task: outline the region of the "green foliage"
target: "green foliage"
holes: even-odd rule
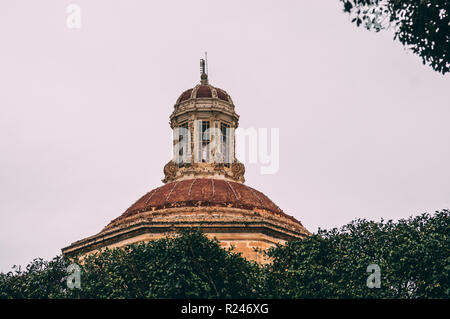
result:
[[[443,74],[449,72],[450,68],[450,0],[340,0],[343,4],[345,12],[349,13],[354,23],[358,26],[363,25],[368,29],[378,31],[391,28],[394,30],[394,39],[398,39],[400,42],[422,58],[423,64],[429,64],[434,70]]]
[[[239,255],[221,248],[217,241],[211,241],[199,231],[190,230],[183,232],[177,236],[144,243],[129,245],[122,249],[107,249],[102,252],[90,255],[81,262],[77,260],[68,261],[58,257],[48,263],[36,259],[27,267],[27,271],[18,271],[0,275],[0,298],[230,298],[257,297],[260,273],[258,265],[243,258]],[[66,280],[68,274],[65,268],[72,262],[77,262],[81,269],[81,289],[67,289]]]
[[[31,298],[35,299],[40,298],[61,298],[65,296],[64,290],[68,287],[62,279],[67,275],[66,268],[68,264],[61,256],[57,256],[52,261],[46,262],[40,258],[36,259],[27,266],[23,271],[20,266],[14,266],[12,271],[5,274],[0,272],[0,299],[8,298],[19,299]]]
[[[81,267],[81,289],[68,289],[66,282],[68,265],[73,262],[59,256],[48,262],[36,259],[23,270],[18,267],[6,274],[0,273],[0,298],[450,298],[450,225],[450,212],[445,210],[432,216],[425,214],[396,222],[356,220],[338,229],[322,230],[302,240],[290,242],[270,249],[267,253],[273,262],[264,266],[246,260],[238,254],[220,247],[217,241],[208,239],[198,230],[185,231],[176,236],[145,243],[134,244],[120,249],[110,249],[86,257],[82,262],[75,260]],[[369,274],[366,270],[370,264],[378,264],[381,270],[381,288],[369,289],[366,284]]]
[[[212,241],[207,238],[199,231],[184,231],[180,236],[165,238],[147,243],[134,244],[121,249],[106,250],[103,253],[89,256],[82,267],[82,288],[79,296],[90,298],[228,298],[233,297],[238,298],[255,296],[257,279],[258,266],[231,252],[221,249],[217,241]]]
[[[327,231],[319,230],[319,232],[303,240],[293,242],[272,249],[267,253],[274,261],[267,268],[268,275],[267,284],[272,298],[450,298],[450,240],[449,211],[445,210],[432,216],[425,214],[397,222],[389,221],[385,223],[362,220],[357,220],[340,228]],[[367,268],[370,264],[377,264],[381,271],[381,288],[368,288],[366,284],[368,275]]]

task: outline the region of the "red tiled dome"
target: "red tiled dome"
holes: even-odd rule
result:
[[[212,96],[211,88],[209,86],[205,85],[201,85],[197,90],[196,95],[197,98],[211,98]]]
[[[214,179],[200,178],[177,181],[166,184],[149,192],[143,196],[120,216],[112,221],[107,227],[113,224],[120,223],[121,220],[142,212],[174,207],[194,207],[215,206],[239,208],[248,210],[261,209],[290,219],[300,225],[303,225],[293,217],[286,214],[266,196],[262,193],[241,183],[224,180]]]
[[[190,89],[186,91],[180,96],[180,102],[188,99],[192,96],[191,95],[193,89]]]
[[[216,88],[217,95],[219,99],[226,101],[228,101],[228,94],[224,91],[218,88]]]
[[[215,96],[219,99],[228,102],[232,103],[231,99],[227,92],[221,89],[205,84],[201,84],[203,85],[198,85],[194,88],[189,89],[182,93],[180,97],[178,98],[177,103],[185,101],[192,98],[211,98]]]

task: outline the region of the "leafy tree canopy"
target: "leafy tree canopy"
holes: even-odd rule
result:
[[[208,239],[198,230],[184,231],[176,236],[145,243],[135,244],[90,255],[81,262],[77,260],[68,260],[59,256],[48,262],[37,258],[24,269],[17,267],[5,274],[0,272],[0,298],[450,298],[450,212],[446,210],[432,215],[425,214],[396,222],[356,220],[338,229],[322,230],[302,240],[290,242],[270,249],[267,253],[272,262],[263,266],[246,260],[232,251],[221,248],[217,241]],[[80,265],[80,288],[69,289],[66,280],[71,274],[67,267],[75,261]],[[370,265],[378,265],[380,272],[380,288],[368,288],[367,283],[369,275],[366,268]]]
[[[357,26],[364,25],[367,29],[378,31],[391,28],[394,30],[394,39],[398,39],[400,42],[422,58],[423,63],[431,66],[434,70],[443,74],[449,72],[450,68],[450,0],[339,0],[343,3],[344,11],[350,14],[352,20]]]
[[[268,254],[274,259],[267,269],[268,276],[267,283],[270,296],[276,298],[450,298],[450,212],[445,210],[437,213],[432,217],[426,214],[397,222],[377,222],[362,220],[356,220],[339,229],[323,230],[301,241],[290,242],[286,245],[271,249]],[[367,282],[369,274],[367,270],[369,265],[378,265],[380,272],[380,288],[368,289]]]

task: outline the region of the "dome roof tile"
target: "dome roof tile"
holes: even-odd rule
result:
[[[300,225],[302,224],[293,217],[286,214],[266,196],[262,193],[241,183],[219,179],[201,178],[196,179],[190,179],[172,182],[164,185],[149,192],[143,196],[120,216],[112,221],[106,228],[119,224],[124,219],[143,212],[174,207],[189,207],[214,206],[240,208],[250,210],[259,209],[288,218]]]
[[[200,84],[193,88],[187,90],[183,92],[177,100],[177,103],[183,102],[188,100],[192,98],[211,98],[216,97],[221,100],[229,103],[233,103],[231,99],[227,92],[219,88],[214,87],[208,84]]]

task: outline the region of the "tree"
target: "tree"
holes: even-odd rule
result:
[[[377,222],[362,220],[356,220],[338,229],[336,228],[328,231],[322,230],[303,240],[288,243],[270,250],[267,255],[274,260],[267,268],[267,291],[271,292],[270,297],[279,298],[450,298],[450,212],[445,210],[432,216],[426,214],[399,221]],[[381,287],[368,289],[367,280],[370,274],[366,271],[370,264],[380,268],[380,279]]]
[[[86,258],[81,268],[82,272],[81,282],[82,286],[77,296],[85,298],[231,298],[256,297],[259,274],[259,269],[256,263],[249,262],[238,254],[221,248],[217,240],[209,240],[204,234],[197,230],[187,230],[174,237],[163,238],[155,241],[130,245],[122,249],[107,250],[99,254],[95,254]],[[78,293],[74,288],[73,292]]]
[[[123,248],[110,249],[87,256],[82,262],[77,259],[68,260],[58,256],[48,263],[39,258],[29,264],[24,271],[15,266],[15,271],[0,275],[0,298],[229,298],[256,297],[259,293],[260,269],[256,263],[248,261],[238,254],[221,248],[217,240],[210,240],[198,230],[190,230],[181,232],[179,235],[145,243],[132,244]],[[70,275],[66,269],[72,262],[80,265],[81,274],[80,279],[81,285],[80,289],[67,289],[66,278]]]
[[[6,274],[0,273],[0,298],[450,298],[450,212],[446,210],[432,215],[425,214],[396,222],[356,220],[338,229],[324,230],[300,240],[277,246],[266,252],[272,262],[264,266],[248,261],[232,251],[223,249],[216,240],[210,240],[198,230],[187,230],[176,236],[104,251],[90,255],[81,262],[76,259],[70,260],[57,256],[49,263],[37,258],[23,270],[19,266]],[[66,280],[70,274],[67,267],[74,262],[80,265],[80,288],[69,289]],[[380,272],[380,288],[369,288],[367,284],[369,275],[367,271],[369,265],[378,265]]]
[[[63,280],[68,274],[66,270],[68,263],[60,255],[49,261],[45,261],[39,257],[27,265],[25,271],[19,266],[14,266],[12,271],[5,274],[0,272],[0,299],[26,299],[31,298],[35,299],[42,298],[62,298],[66,296],[65,291],[66,286]]]
[[[357,26],[364,25],[367,29],[377,31],[394,28],[394,40],[398,39],[402,44],[410,49],[422,58],[422,62],[431,66],[434,70],[443,74],[449,72],[450,68],[450,0],[339,0],[343,3],[344,11],[350,14],[352,20]]]

